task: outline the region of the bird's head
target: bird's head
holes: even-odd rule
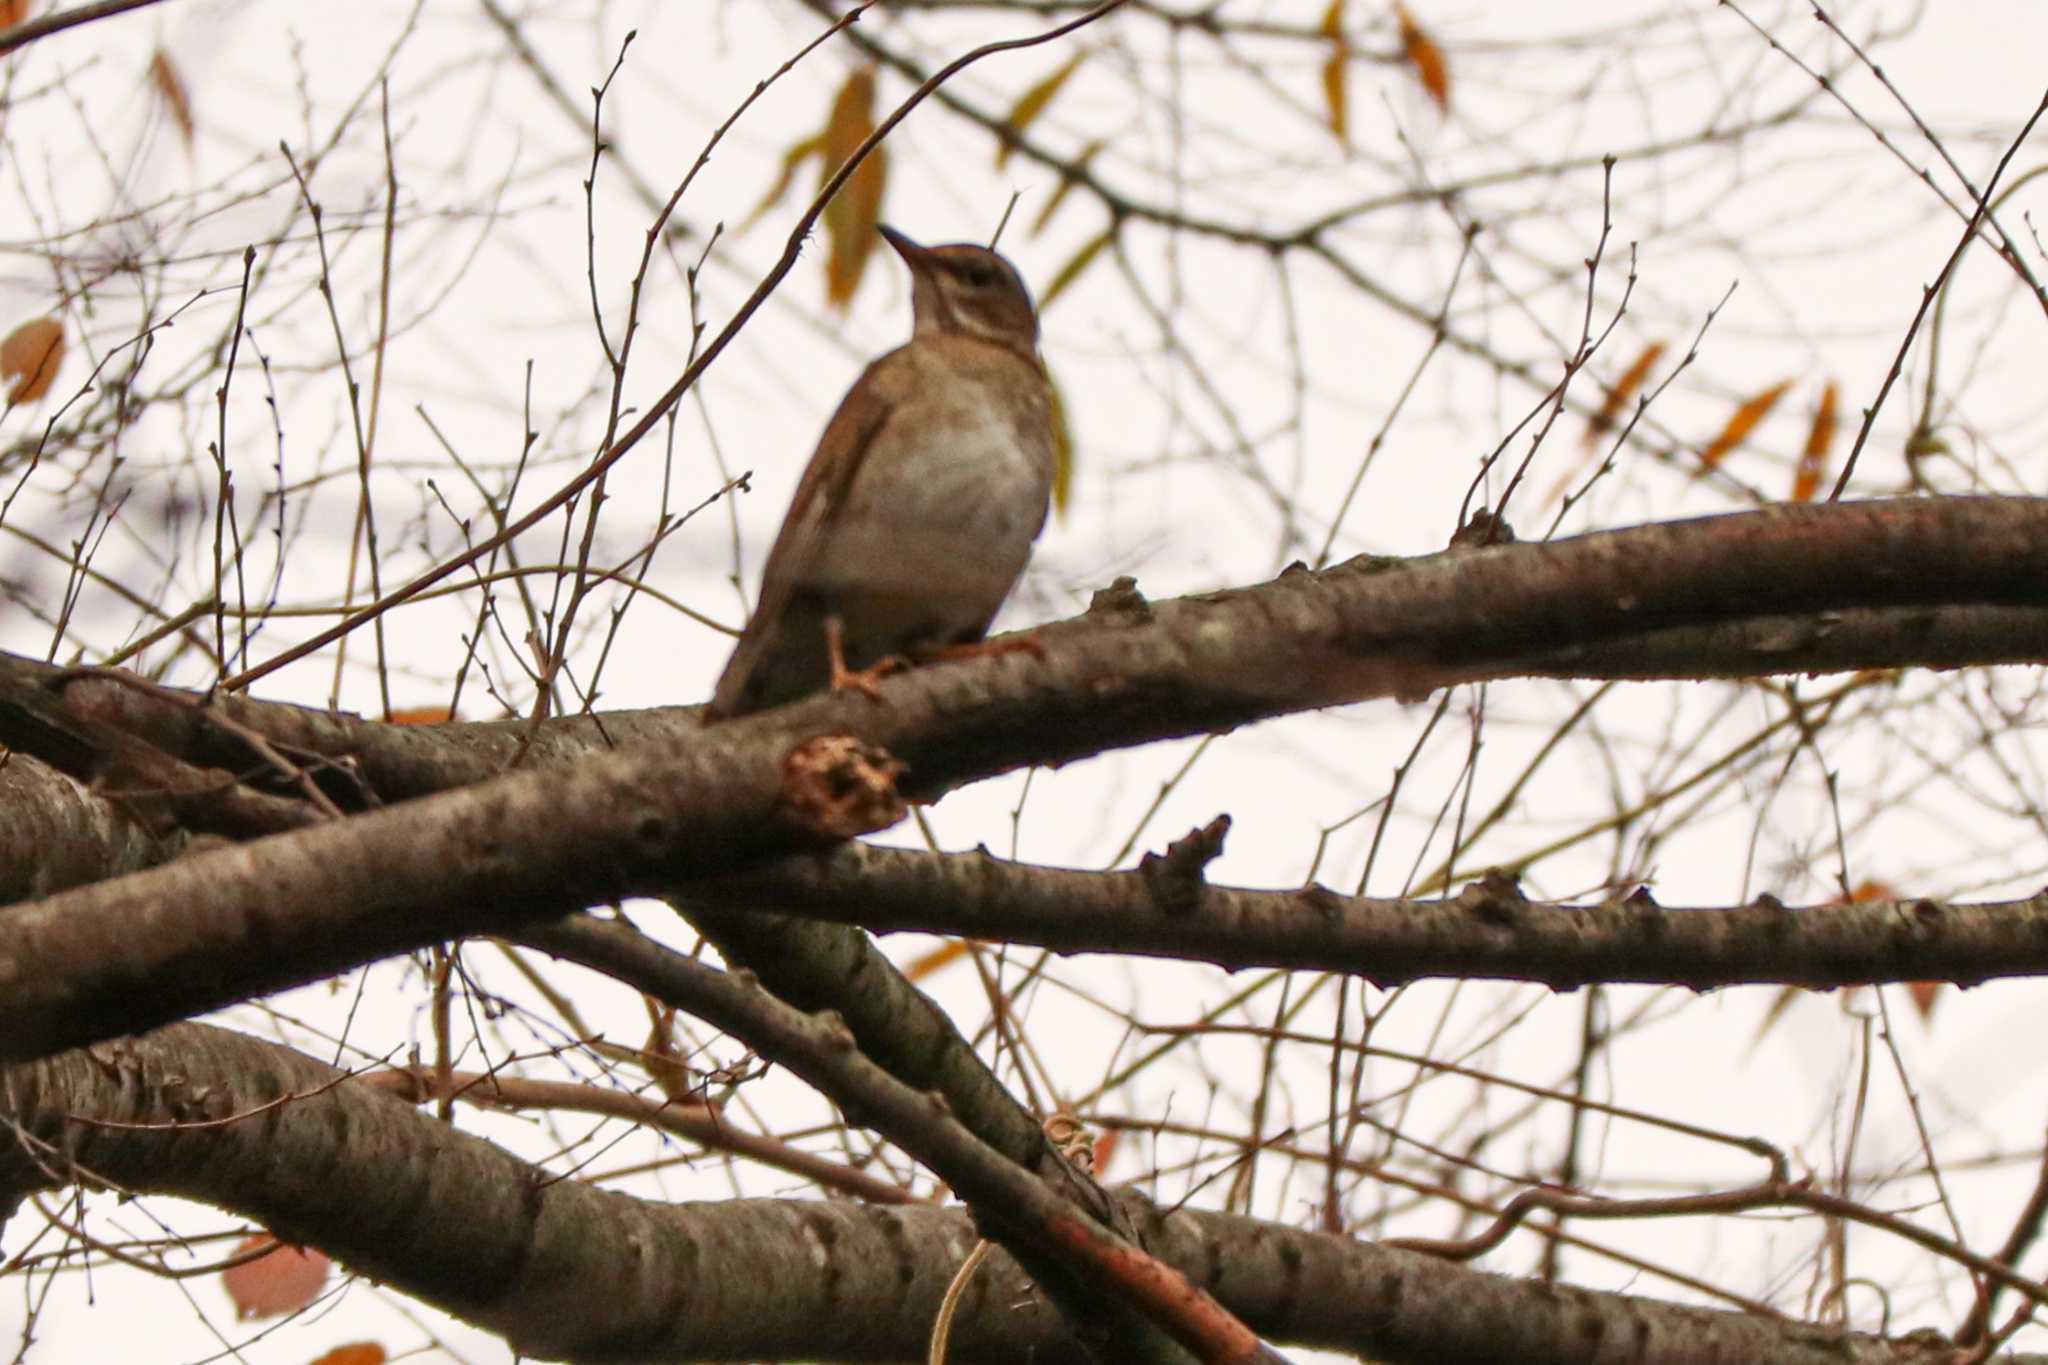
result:
[[[1038,325],[1032,298],[1016,269],[1000,254],[976,245],[964,243],[925,247],[886,225],[878,229],[911,270],[915,333],[954,332],[977,337],[1036,356]]]

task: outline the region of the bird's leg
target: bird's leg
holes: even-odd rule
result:
[[[905,660],[893,655],[884,657],[866,669],[852,670],[846,666],[843,644],[843,624],[840,617],[835,614],[826,617],[824,625],[831,673],[831,692],[858,691],[875,700],[880,700],[878,685],[881,679],[905,668]]]
[[[917,652],[920,662],[934,662],[953,661],[1026,652],[1042,662],[1047,656],[1037,628],[1021,634],[1010,635],[994,640],[984,640],[930,647]]]

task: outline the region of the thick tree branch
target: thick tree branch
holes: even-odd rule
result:
[[[1110,1228],[1109,1210],[1078,1207],[1068,1190],[1033,1173],[981,1140],[954,1116],[942,1098],[913,1088],[862,1053],[836,1013],[806,1014],[762,990],[750,979],[725,974],[668,949],[625,925],[576,916],[531,930],[527,941],[568,960],[598,970],[712,1024],[803,1078],[863,1126],[872,1128],[915,1157],[969,1204],[986,1236],[1005,1245],[1052,1295],[1100,1360],[1133,1362],[1183,1359],[1174,1341],[1203,1361],[1249,1363],[1267,1357],[1255,1336],[1207,1295]]]
[[[1644,891],[1597,905],[1542,904],[1489,881],[1437,900],[1346,896],[1320,886],[1268,891],[1203,884],[1181,909],[1162,910],[1152,883],[1139,871],[1093,872],[1012,863],[981,852],[949,855],[848,843],[826,852],[777,860],[697,888],[696,894],[861,926],[875,932],[928,932],[1049,948],[1204,961],[1229,969],[1273,967],[1354,973],[1385,988],[1429,977],[1519,979],[1566,990],[1603,982],[1669,983],[1703,990],[1753,982],[1822,988],[1904,980],[1941,980],[1963,984],[2048,972],[2048,892],[2022,901],[1960,904],[1919,897],[1792,908],[1765,896],[1751,905],[1726,908],[1663,908]]]
[[[830,837],[852,828],[822,829],[810,802],[821,790],[869,795],[880,771],[854,743],[768,745],[733,728],[636,756],[608,755],[542,772],[516,774],[469,790],[195,855],[155,869],[12,907],[0,919],[0,1059],[24,1059],[76,1043],[114,1036],[432,942],[496,931]],[[894,822],[897,812],[882,801],[859,801],[844,814],[871,827]]]
[[[197,1200],[238,1213],[506,1337],[514,1348],[539,1358],[900,1360],[919,1356],[944,1289],[975,1237],[964,1211],[923,1207],[871,1207],[843,1201],[738,1200],[672,1205],[649,1203],[554,1176],[286,1048],[203,1025],[177,1025],[142,1037],[0,1070],[0,1114],[12,1136],[0,1150],[0,1195],[80,1181]],[[1535,1365],[1581,1365],[1592,1342],[1628,1343],[1638,1359],[1738,1359],[1763,1365],[1891,1365],[1948,1358],[1937,1339],[1886,1341],[1748,1313],[1699,1309],[1476,1272],[1431,1258],[1236,1216],[1131,1204],[1147,1244],[1265,1337],[1407,1362],[1513,1359]],[[955,1359],[996,1364],[1071,1358],[1079,1344],[1001,1252],[970,1281],[954,1335]]]
[[[808,702],[775,714],[810,734],[837,722],[891,718],[891,730],[927,732],[928,783],[965,784],[1006,768],[956,751],[972,736],[994,744],[996,726],[1050,725],[1084,709],[1096,716],[1085,742],[1041,735],[1022,764],[1226,727],[1309,707],[1416,693],[1455,682],[1533,675],[1587,678],[1715,677],[2037,661],[2048,657],[2048,586],[2038,576],[2048,551],[2048,501],[1987,497],[1891,500],[1775,509],[1404,560],[1361,560],[1240,590],[1150,604],[1132,594],[1041,632],[1047,658],[1034,668],[1015,655],[914,670],[885,684],[886,712],[858,698]],[[554,719],[535,730],[523,720],[412,728],[227,695],[190,709],[95,677],[0,656],[0,675],[58,681],[68,706],[115,723],[200,767],[236,768],[252,762],[247,747],[207,719],[208,708],[279,743],[354,765],[387,802],[483,781],[515,763],[556,763],[615,745],[636,749],[688,736],[690,707]],[[1001,710],[972,724],[951,714],[980,700]],[[1142,691],[1162,709],[1147,716],[1132,698]]]
[[[741,867],[820,838],[787,804],[785,764],[822,735],[852,735],[908,763],[905,790],[927,797],[1024,765],[1062,762],[1123,745],[1226,729],[1291,711],[1524,673],[1661,632],[1877,608],[1990,607],[2048,609],[2048,504],[2034,498],[1944,498],[1794,507],[1532,544],[1457,551],[1406,563],[1356,562],[1322,573],[1296,572],[1259,587],[1142,607],[1121,598],[1107,610],[1043,630],[1044,659],[1008,656],[914,670],[882,684],[882,701],[832,695],[699,732],[681,733],[616,754],[224,850],[18,908],[0,919],[0,1056],[22,1058],[178,1017],[433,941],[479,933]],[[1798,648],[1766,651],[1760,670],[1804,670],[1808,658]],[[483,742],[509,757],[519,744],[509,727]],[[609,720],[585,722],[588,733],[616,733]]]

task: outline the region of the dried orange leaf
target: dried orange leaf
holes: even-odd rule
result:
[[[1105,1172],[1119,1147],[1120,1131],[1114,1129],[1103,1132],[1096,1140],[1093,1151],[1092,1173],[1099,1177]]]
[[[0,0],[0,28],[8,27],[21,22],[27,18],[31,8],[32,0]]]
[[[1343,28],[1343,12],[1345,0],[1331,0],[1322,18],[1321,33],[1331,42],[1331,52],[1320,70],[1330,127],[1339,141],[1348,147],[1348,73],[1351,50]]]
[[[422,706],[409,708],[398,708],[390,712],[387,719],[389,723],[401,725],[431,725],[447,723],[457,719],[451,707],[443,706]]]
[[[909,981],[917,982],[935,974],[939,971],[966,956],[970,944],[968,940],[951,940],[921,955],[903,968],[904,975]]]
[[[369,1342],[359,1342],[337,1347],[316,1359],[311,1365],[382,1365],[389,1358],[381,1345]]]
[[[703,1099],[700,1089],[696,1087],[676,1048],[673,1032],[675,1012],[672,1008],[658,1007],[650,998],[649,1009],[652,1020],[643,1055],[643,1061],[651,1078],[668,1099],[680,1103],[698,1103]]]
[[[180,74],[167,53],[159,47],[152,56],[149,71],[151,85],[179,130],[188,150],[194,145],[195,128],[188,91]]]
[[[1585,444],[1592,445],[1612,429],[1622,410],[1641,387],[1664,351],[1664,342],[1656,341],[1647,345],[1613,386],[1608,389],[1602,404],[1589,423],[1584,438]]]
[[[61,365],[65,343],[63,322],[55,317],[44,317],[21,324],[0,342],[0,382],[10,382],[7,399],[9,405],[33,401],[48,391]]]
[[[1035,237],[1043,231],[1077,182],[1077,177],[1071,174],[1062,175],[1061,181],[1035,219],[1030,230],[1030,235]],[[1107,138],[1098,138],[1085,145],[1074,159],[1073,165],[1076,170],[1085,170],[1105,144]]]
[[[1742,443],[1759,423],[1771,410],[1790,386],[1790,381],[1783,381],[1741,403],[1722,430],[1702,452],[1700,458],[1700,472],[1711,471],[1732,450]]]
[[[1059,68],[1027,90],[1018,100],[1004,121],[1012,132],[1022,133],[1038,118],[1088,54],[1085,50],[1077,53]],[[1006,163],[1013,149],[1011,143],[1003,142],[998,146],[994,164],[999,169]]]
[[[1112,225],[1085,244],[1057,271],[1048,283],[1038,304],[1041,315],[1048,308],[1054,299],[1070,285],[1115,238],[1117,229]]]
[[[1837,426],[1838,385],[1831,379],[1826,385],[1809,431],[1806,444],[1796,465],[1792,497],[1795,502],[1809,502],[1817,493],[1825,470]]]
[[[1853,903],[1865,903],[1875,901],[1899,899],[1898,893],[1890,884],[1872,879],[1865,879],[1852,890],[1849,900]]]
[[[1063,519],[1069,504],[1074,466],[1074,441],[1061,387],[1048,369],[1048,387],[1051,403],[1051,422],[1053,435],[1054,465],[1052,500],[1055,513]]]
[[[312,1302],[326,1282],[331,1267],[328,1258],[318,1250],[282,1245],[265,1233],[248,1238],[237,1249],[238,1253],[270,1247],[269,1253],[223,1270],[222,1281],[241,1319],[275,1316],[298,1310]]]
[[[1414,70],[1423,88],[1443,111],[1448,109],[1448,68],[1443,52],[1429,34],[1416,23],[1405,6],[1397,1],[1395,6],[1405,58]]]
[[[886,180],[886,162],[883,149],[878,146],[862,163],[826,207],[823,218],[829,245],[827,264],[827,296],[830,303],[843,309],[853,298],[878,240],[877,228]],[[837,95],[821,138],[821,183],[831,176],[874,130],[873,109],[876,85],[875,73],[868,67],[852,72]]]

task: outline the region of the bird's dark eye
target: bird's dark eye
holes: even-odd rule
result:
[[[992,265],[981,263],[974,263],[963,266],[960,271],[961,276],[969,286],[977,289],[986,288],[994,284],[999,277],[998,272]]]

